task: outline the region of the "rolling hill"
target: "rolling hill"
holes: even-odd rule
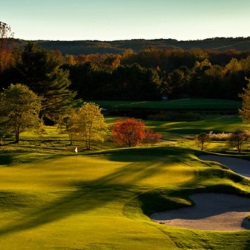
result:
[[[98,53],[103,54],[107,53],[118,54],[122,54],[125,50],[130,49],[134,50],[136,52],[142,51],[144,49],[151,47],[162,49],[181,49],[188,50],[194,48],[198,48],[206,50],[212,50],[225,51],[229,50],[248,51],[250,50],[250,37],[242,38],[244,37],[232,38],[219,38],[212,38],[201,40],[196,40],[180,41],[173,39],[156,39],[152,40],[138,39],[127,40],[107,41],[90,40],[68,41],[55,41],[43,40],[33,41],[43,48],[51,50],[58,50],[62,52],[62,54],[70,54],[74,55],[87,54],[93,54]],[[22,46],[28,41],[16,39],[16,43]]]

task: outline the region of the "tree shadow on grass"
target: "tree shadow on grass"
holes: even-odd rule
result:
[[[89,155],[102,155],[108,159],[112,161],[131,162],[131,161],[136,162],[146,161],[155,157],[155,159],[159,159],[159,157],[164,157],[167,159],[172,157],[174,157],[176,161],[179,157],[179,159],[186,157],[187,158],[189,153],[193,153],[196,151],[192,149],[186,149],[184,150],[180,148],[168,146],[169,147],[155,146],[157,147],[133,148],[126,148],[111,150],[106,150],[103,152],[90,153]]]
[[[0,230],[0,236],[15,232],[19,232],[25,230],[35,228],[45,224],[60,220],[78,213],[82,213],[101,207],[110,202],[122,199],[126,200],[138,195],[141,191],[140,187],[135,187],[135,184],[139,181],[158,173],[164,164],[156,161],[149,162],[137,162],[128,164],[114,172],[90,182],[86,182],[72,183],[72,187],[76,188],[76,190],[68,193],[61,198],[32,212],[28,215],[24,216],[20,219],[1,229]],[[126,177],[126,181],[124,183],[122,179]]]
[[[10,154],[3,154],[5,155],[1,155],[0,164],[1,165],[7,165],[11,164],[13,160],[13,156]]]
[[[0,236],[11,233],[21,231],[38,227],[51,222],[57,221],[78,213],[82,213],[103,206],[114,199],[119,199],[122,194],[119,187],[105,185],[101,186],[97,186],[85,183],[75,191],[56,201],[44,206],[40,209],[34,211],[8,226],[4,228],[0,229]]]

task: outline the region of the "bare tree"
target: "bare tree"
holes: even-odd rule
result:
[[[233,132],[230,137],[229,140],[230,145],[237,148],[239,154],[241,153],[242,149],[242,148],[247,142],[250,137],[250,134],[249,133],[245,131],[238,130],[234,132]]]
[[[205,133],[200,133],[202,134],[199,134],[197,138],[198,144],[200,147],[202,151],[204,148],[204,144],[210,140],[210,138],[209,134]]]
[[[10,39],[12,39],[14,37],[14,33],[12,32],[11,28],[8,24],[1,21],[0,22],[0,50],[5,49],[6,49],[6,45],[7,47],[10,41]]]

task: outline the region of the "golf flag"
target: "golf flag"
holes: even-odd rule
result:
[[[75,153],[78,153],[78,148],[76,147],[75,149]]]

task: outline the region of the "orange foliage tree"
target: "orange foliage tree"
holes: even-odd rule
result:
[[[0,22],[0,72],[1,72],[6,69],[12,65],[14,65],[13,48],[13,40],[14,34],[11,30],[11,27],[7,24],[1,21]]]
[[[137,120],[133,118],[129,118],[125,120],[119,120],[113,125],[111,129],[112,137],[113,141],[119,145],[125,145],[129,147],[133,147],[139,145],[137,144],[144,143],[151,144],[156,142],[160,140],[161,138],[161,134],[157,133],[155,133],[151,130],[145,128],[145,124],[141,121]]]
[[[143,139],[143,143],[146,144],[154,144],[158,142],[160,142],[160,141],[162,138],[162,134],[160,133],[156,133],[151,129],[145,129],[144,132],[145,135]]]

